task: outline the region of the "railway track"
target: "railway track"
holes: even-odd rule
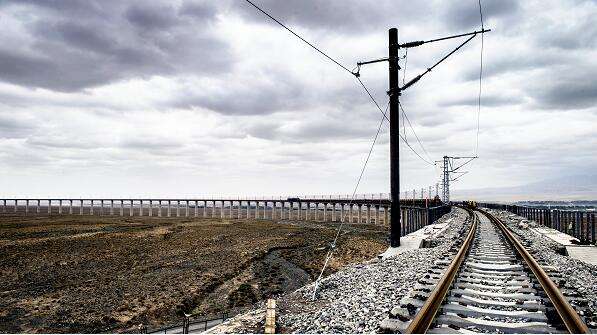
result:
[[[429,333],[467,333],[471,332],[496,333],[589,333],[587,327],[546,273],[510,231],[494,216],[481,210],[469,210],[470,228],[455,255],[448,255],[445,260],[439,262],[416,286],[411,296],[402,300],[400,306],[392,310],[390,318],[383,323],[380,330],[384,332]]]

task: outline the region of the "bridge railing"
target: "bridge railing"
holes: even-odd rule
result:
[[[559,209],[554,209],[542,207],[535,207],[505,204],[483,203],[478,203],[479,206],[488,208],[508,211],[512,213],[534,221],[540,224],[557,230],[577,238],[581,244],[597,244],[595,215],[594,211],[563,210]]]
[[[409,207],[401,206],[401,236],[404,236],[422,228],[425,226],[432,224],[445,214],[451,211],[451,205],[441,205],[441,206],[425,208],[417,207]]]

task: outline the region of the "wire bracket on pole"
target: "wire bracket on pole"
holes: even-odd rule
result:
[[[398,94],[403,90],[408,88],[420,80],[425,75],[433,70],[437,66],[453,54],[479,34],[483,34],[492,30],[490,29],[480,29],[482,30],[461,34],[455,35],[423,41],[416,41],[398,44],[398,48],[403,48],[407,49],[412,47],[416,47],[425,44],[445,40],[467,36],[471,36],[463,42],[457,47],[430,67],[424,72],[418,75],[402,86],[399,90]],[[387,61],[391,58],[380,58],[374,60],[357,62],[358,72],[352,72],[355,76],[360,77],[360,67],[364,65]],[[388,92],[389,96],[392,92]],[[398,64],[398,69],[401,69]]]
[[[415,41],[399,44],[399,48],[409,48],[421,46],[421,45],[429,43],[441,41],[455,38],[467,36],[481,34],[492,31],[490,30],[492,29],[482,29],[480,30],[462,34],[454,35],[423,41]]]

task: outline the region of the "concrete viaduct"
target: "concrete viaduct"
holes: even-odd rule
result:
[[[339,197],[327,199],[305,199],[301,198],[273,199],[110,199],[0,199],[2,214],[47,215],[102,215],[135,216],[223,218],[236,219],[271,219],[306,220],[320,222],[335,222],[389,224],[391,219],[389,199],[349,199]],[[401,200],[403,207],[402,213],[403,221],[419,222],[422,226],[435,220],[438,204],[424,199]]]

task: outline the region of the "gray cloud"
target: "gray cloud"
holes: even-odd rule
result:
[[[444,12],[444,20],[449,27],[461,30],[467,30],[471,28],[480,27],[480,16],[477,1],[454,1],[446,5]],[[515,15],[519,9],[519,2],[515,0],[483,0],[481,2],[484,16],[484,20],[487,24],[490,20],[503,19]]]
[[[156,138],[155,136],[151,136],[147,135],[142,137],[129,137],[119,142],[119,147],[130,149],[153,150],[175,150],[180,148],[184,145],[179,141],[167,138]]]
[[[331,141],[353,139],[371,139],[375,133],[377,118],[371,120],[355,122],[343,122],[339,114],[312,114],[312,117],[299,121],[288,123],[263,122],[246,127],[247,134],[257,138],[293,143],[309,143],[325,141]]]
[[[189,89],[167,101],[165,105],[183,109],[201,107],[223,114],[238,115],[248,115],[269,114],[275,112],[292,110],[301,107],[305,107],[309,105],[307,93],[304,86],[289,78],[281,82],[264,81],[256,77],[234,82],[232,81],[219,87],[210,87]]]
[[[124,14],[128,21],[139,29],[150,30],[167,29],[177,24],[178,20],[175,8],[168,4],[159,4],[148,2],[140,4],[135,4],[128,8]]]
[[[594,15],[587,13],[583,16],[576,17],[575,20],[569,20],[565,18],[551,19],[541,20],[540,28],[535,34],[533,39],[536,45],[543,48],[556,48],[570,51],[582,49],[591,49],[597,47],[597,26],[595,23]]]
[[[481,101],[483,106],[490,107],[497,107],[502,106],[517,105],[525,101],[523,98],[519,96],[493,95],[482,95]],[[469,97],[462,98],[451,100],[441,102],[437,105],[444,107],[459,106],[476,106],[478,103],[478,96],[471,96]]]
[[[285,1],[266,0],[255,2],[260,6],[284,22],[293,25],[297,25],[314,29],[321,29],[347,33],[361,33],[379,29],[385,31],[388,27],[415,21],[418,15],[432,10],[432,4],[425,2],[416,2],[401,0],[382,0],[376,1],[374,7],[371,3],[357,0],[331,1],[303,0],[289,0]],[[263,14],[258,12],[246,2],[239,3],[233,2],[232,9],[238,11],[247,19],[266,24],[276,24],[270,21],[264,20]]]
[[[31,120],[26,120],[8,116],[0,115],[0,139],[26,138],[31,130],[34,128],[31,123]]]
[[[62,187],[53,187],[43,173],[79,174],[79,179],[98,181],[85,192],[121,192],[119,182],[106,186],[105,179],[122,178],[149,187],[146,192],[173,194],[181,189],[179,183],[168,189],[151,182],[169,173],[176,179],[183,175],[191,192],[283,192],[308,187],[296,180],[310,180],[308,192],[338,192],[347,188],[347,174],[358,170],[379,122],[379,113],[353,78],[342,72],[241,0],[203,1],[21,1],[1,1],[0,63],[0,161],[5,189],[24,189],[26,180],[43,179],[39,186],[51,193]],[[487,26],[495,30],[486,36],[483,106],[481,117],[480,158],[464,182],[476,177],[471,186],[525,179],[530,176],[529,168],[554,173],[579,166],[594,167],[597,91],[593,85],[595,37],[591,19],[597,11],[593,2],[562,3],[555,0],[521,2],[482,0]],[[477,1],[452,2],[361,1],[255,0],[259,4],[344,63],[385,55],[387,27],[399,26],[401,39],[415,39],[439,36],[479,27]],[[432,157],[470,153],[476,132],[476,81],[478,77],[478,54],[477,45],[466,47],[403,95],[403,102],[415,129]],[[387,189],[387,128],[385,124],[363,186],[375,190]],[[431,184],[436,176],[403,145],[404,188]],[[440,43],[409,50],[408,74],[410,78],[447,52],[451,45]],[[363,79],[384,108],[387,100],[387,68],[379,63],[363,69]],[[15,167],[44,170],[28,179],[12,173]],[[244,183],[254,175],[260,176],[258,186]],[[554,153],[560,158],[554,164],[542,164]],[[412,133],[407,129],[409,142],[421,152]],[[70,191],[76,194],[82,187],[74,184]],[[230,175],[244,181],[235,186]],[[573,153],[580,142],[582,154]],[[562,117],[556,113],[574,110]]]
[[[204,10],[204,16],[198,16],[200,7],[183,7],[180,14],[177,9],[167,4],[140,2],[127,7],[123,3],[105,2],[79,2],[70,6],[57,2],[35,2],[4,5],[5,10],[17,10],[26,5],[29,12],[37,14],[34,22],[21,22],[29,36],[23,36],[23,45],[16,48],[7,49],[8,45],[0,49],[0,79],[14,84],[31,87],[39,87],[60,91],[75,91],[132,78],[146,78],[157,75],[171,76],[181,73],[200,76],[227,72],[230,67],[230,54],[227,45],[210,32],[210,24],[214,19],[215,11]]]
[[[597,85],[593,82],[597,72],[593,66],[583,71],[576,71],[577,66],[564,66],[545,73],[540,83],[535,84],[529,92],[539,107],[556,111],[561,110],[580,109],[591,108],[597,106]],[[581,66],[584,64],[577,64]]]

